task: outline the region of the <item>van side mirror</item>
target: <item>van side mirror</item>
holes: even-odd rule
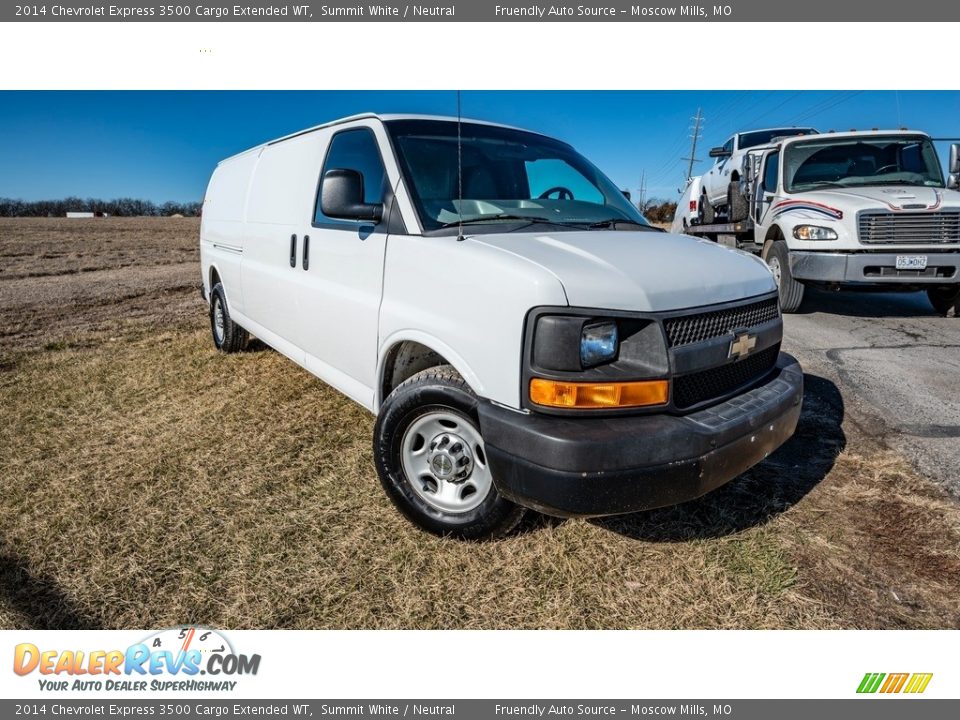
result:
[[[953,190],[960,190],[960,174],[954,173],[950,173],[948,177],[947,184],[947,188]]]
[[[719,158],[728,157],[733,154],[721,146],[710,148],[709,155],[712,158]]]
[[[623,195],[627,200],[631,200],[631,193],[629,190],[623,189],[621,191]]]
[[[949,160],[948,173],[953,175],[960,174],[960,144],[955,143],[950,146]]]
[[[364,203],[364,183],[362,174],[353,169],[331,169],[324,174],[321,190],[321,211],[327,217],[347,220],[380,222],[383,212],[383,203]]]

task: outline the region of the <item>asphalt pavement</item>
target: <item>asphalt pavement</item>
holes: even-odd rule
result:
[[[786,315],[783,349],[798,358],[807,373],[824,377],[836,384],[843,398],[846,421],[854,423],[859,431],[877,438],[906,457],[921,473],[943,485],[950,492],[960,498],[960,318],[936,316],[923,293],[877,293],[808,291],[803,305],[797,314]]]

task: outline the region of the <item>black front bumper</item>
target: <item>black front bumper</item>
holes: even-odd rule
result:
[[[794,433],[800,414],[803,391],[803,374],[798,362],[782,353],[771,376],[759,385],[720,404],[684,416],[652,415],[600,418],[572,418],[520,413],[482,402],[479,415],[487,459],[500,493],[520,504],[554,516],[596,516],[622,514],[680,503],[700,496],[728,482],[768,456]]]

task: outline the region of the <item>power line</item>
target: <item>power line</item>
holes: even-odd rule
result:
[[[687,172],[686,176],[688,181],[692,176],[693,164],[700,161],[696,157],[697,143],[700,137],[701,129],[704,119],[702,115],[701,108],[698,108],[696,116],[692,118],[695,124],[691,127],[692,132],[690,136],[691,140],[691,149],[689,157],[681,159],[688,161]]]
[[[753,121],[755,122],[762,118],[767,116],[779,109],[791,101],[796,97],[802,94],[803,91],[797,91],[788,96],[780,103],[759,115],[753,117]]]
[[[808,120],[852,99],[862,93],[864,91],[853,91],[847,95],[839,97],[832,102],[811,112],[805,114],[798,118],[798,122]]]

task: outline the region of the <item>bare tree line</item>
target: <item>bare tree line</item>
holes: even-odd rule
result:
[[[160,217],[178,215],[189,217],[199,216],[202,202],[174,202],[156,203],[152,201],[133,198],[120,198],[109,200],[90,198],[67,197],[62,199],[29,201],[10,198],[0,198],[0,217],[63,217],[68,212],[88,212],[125,217],[150,216]],[[671,221],[676,211],[676,202],[655,198],[645,200],[640,210],[649,221],[662,223]]]
[[[648,221],[656,223],[667,223],[672,221],[677,209],[677,202],[654,198],[644,200],[643,204],[637,203],[638,208]]]
[[[10,198],[0,198],[0,217],[63,217],[68,212],[89,212],[124,217],[147,216],[155,216],[159,217],[176,215],[189,216],[199,216],[202,202],[178,202],[170,201],[162,203],[133,198],[121,198],[106,200],[91,198],[68,197],[63,199],[28,201]]]

